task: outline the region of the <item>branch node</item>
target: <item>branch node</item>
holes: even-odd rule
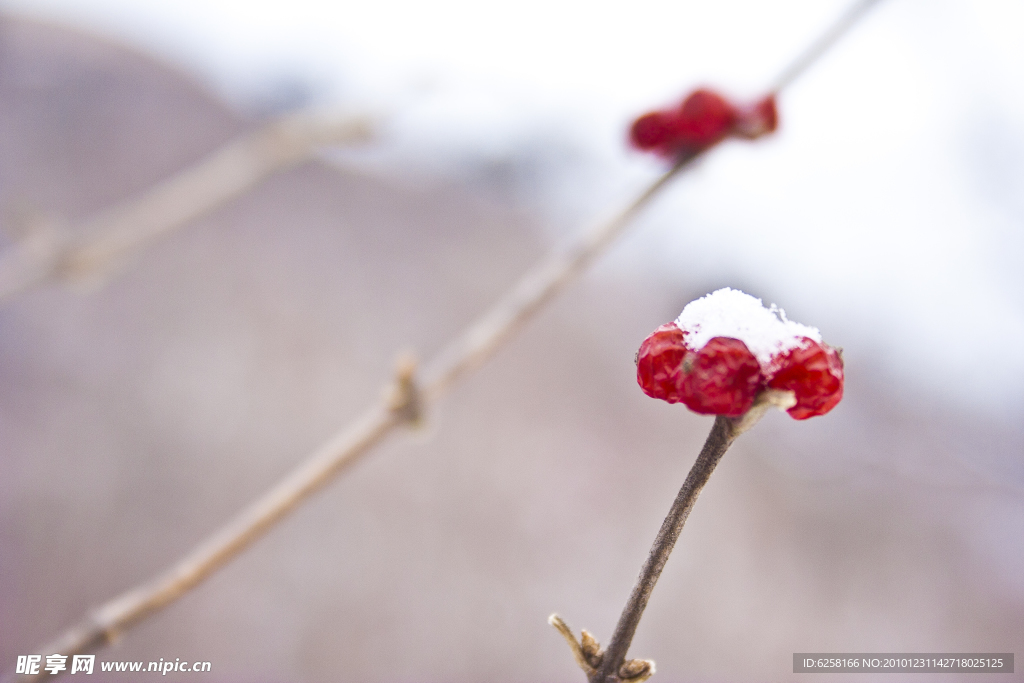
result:
[[[116,645],[122,638],[124,634],[124,628],[119,624],[115,615],[111,613],[111,609],[104,609],[105,606],[100,606],[90,612],[88,619],[91,622],[90,627],[99,638],[104,645]]]
[[[403,421],[413,426],[420,426],[423,421],[422,399],[420,390],[415,378],[417,363],[415,355],[408,351],[400,354],[396,360],[394,380],[388,389],[386,401],[388,409]]]

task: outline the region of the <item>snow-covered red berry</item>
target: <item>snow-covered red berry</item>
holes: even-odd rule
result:
[[[844,380],[842,360],[837,351],[823,342],[819,330],[788,320],[781,309],[764,307],[760,300],[739,291],[726,288],[712,293],[687,305],[675,321],[660,327],[644,342],[638,354],[638,381],[646,394],[672,403],[681,402],[698,413],[738,416],[750,409],[760,392],[771,389],[793,392],[796,402],[788,411],[795,419],[804,419],[830,411],[841,400]]]
[[[734,417],[741,415],[750,409],[764,382],[759,363],[742,340],[725,337],[715,337],[710,340],[697,352],[688,354],[683,363],[680,390],[682,402],[695,412],[703,414],[721,414]]]
[[[796,419],[805,419],[827,413],[842,399],[844,384],[844,370],[841,358],[836,350],[825,344],[804,337],[799,346],[784,353],[776,361],[779,369],[767,384],[769,388],[793,391],[798,402],[786,412]]]
[[[637,380],[642,390],[650,397],[664,400],[670,403],[679,403],[682,399],[679,386],[684,359],[689,353],[684,343],[684,335],[675,323],[668,323],[661,326],[645,339],[640,348],[637,357]]]

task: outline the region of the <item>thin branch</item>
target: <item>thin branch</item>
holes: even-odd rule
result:
[[[137,196],[98,214],[73,231],[52,222],[38,228],[0,257],[0,302],[51,280],[78,279],[101,276],[127,255],[141,246],[186,224],[243,194],[267,177],[304,161],[325,146],[364,140],[371,135],[372,121],[366,116],[303,112],[279,119],[222,147],[195,165],[179,172]]]
[[[718,416],[698,457],[691,469],[657,535],[649,555],[641,570],[640,575],[629,597],[604,656],[601,667],[590,677],[590,683],[620,682],[619,669],[625,661],[625,657],[654,586],[664,567],[686,520],[698,496],[717,464],[736,437],[729,418]]]
[[[859,0],[852,4],[842,16],[810,46],[782,71],[768,91],[777,94],[789,85],[801,75],[848,32],[880,0]]]
[[[623,669],[628,650],[654,587],[661,574],[692,508],[716,466],[735,439],[759,421],[771,406],[784,410],[796,404],[795,394],[788,391],[765,390],[746,414],[738,418],[717,416],[705,443],[674,501],[656,537],[651,550],[624,608],[609,644],[597,669],[588,673],[589,683],[619,683],[636,678],[632,671]]]
[[[589,231],[565,251],[556,250],[526,274],[512,290],[464,332],[426,368],[422,385],[416,385],[408,359],[401,360],[391,392],[371,407],[355,423],[336,434],[270,490],[163,573],[99,606],[81,621],[42,649],[48,653],[78,654],[113,641],[134,624],[184,595],[227,561],[243,551],[295,507],[347,467],[398,426],[418,420],[423,411],[444,394],[461,375],[483,362],[503,341],[513,334],[550,298],[590,263],[671,178],[692,160],[692,156],[678,161],[619,215]]]
[[[419,420],[420,414],[420,396],[412,379],[413,367],[407,357],[399,359],[394,383],[382,398],[351,425],[339,432],[261,497],[165,571],[149,581],[121,594],[92,611],[79,623],[42,648],[45,653],[77,654],[112,642],[131,626],[179,598],[260,537],[278,521],[379,441],[397,425]]]
[[[555,250],[525,274],[502,298],[441,352],[424,370],[423,393],[428,400],[436,400],[463,374],[478,367],[507,339],[516,333],[529,318],[566,285],[583,271],[673,177],[694,160],[697,155],[691,154],[678,160],[672,168],[663,174],[626,208],[606,223],[598,225],[584,234],[566,250]]]

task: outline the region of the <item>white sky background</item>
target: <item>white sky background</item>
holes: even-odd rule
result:
[[[884,0],[845,40],[782,96],[780,134],[758,144],[728,143],[661,199],[642,230],[611,258],[611,267],[662,271],[667,278],[746,287],[781,304],[795,320],[819,326],[826,339],[862,358],[880,362],[918,389],[959,402],[965,408],[1019,418],[1024,401],[1024,43],[1024,4],[1016,0]],[[543,201],[546,215],[566,233],[626,200],[662,166],[625,148],[624,127],[640,112],[678,100],[695,84],[711,84],[739,97],[752,96],[847,6],[831,0],[625,1],[561,0],[323,2],[315,0],[2,0],[5,9],[75,24],[127,41],[197,74],[231,100],[245,103],[285,78],[310,82],[322,100],[367,103],[396,113],[380,163],[420,173],[540,168],[540,176],[521,180]]]

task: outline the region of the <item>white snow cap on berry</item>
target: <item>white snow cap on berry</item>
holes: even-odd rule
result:
[[[764,307],[761,300],[738,290],[725,287],[688,304],[676,320],[676,324],[685,334],[685,345],[695,351],[701,349],[714,337],[725,337],[738,339],[744,342],[763,368],[769,368],[774,358],[787,351],[800,346],[804,337],[818,342],[822,341],[820,333],[817,329],[788,320],[784,311],[774,304],[769,308]]]

